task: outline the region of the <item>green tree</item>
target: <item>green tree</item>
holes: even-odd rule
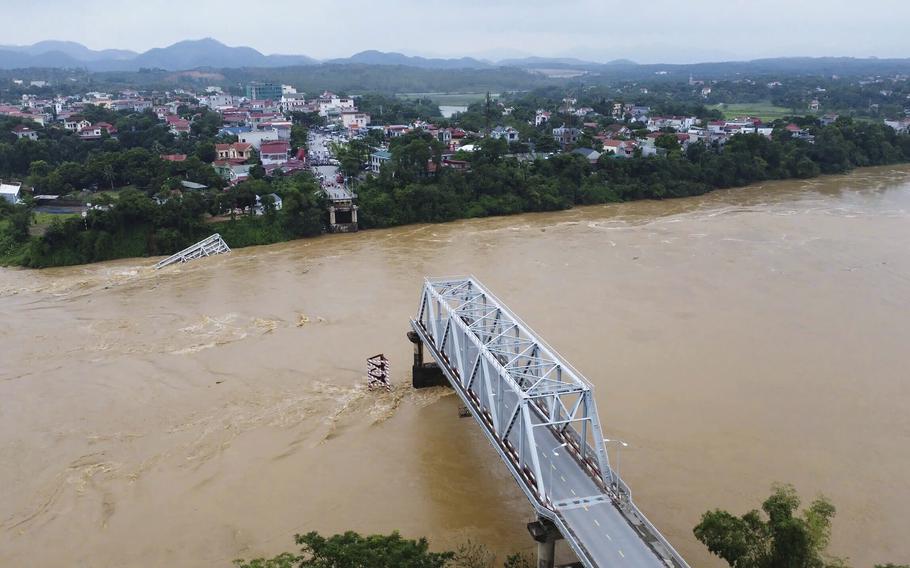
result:
[[[404,539],[396,531],[389,535],[379,535],[363,536],[351,531],[326,538],[315,532],[295,536],[295,543],[301,547],[300,554],[296,555],[286,553],[269,560],[261,558],[250,561],[236,560],[234,564],[240,568],[442,568],[454,557],[452,552],[430,552],[427,540],[422,538],[418,540]]]
[[[363,167],[367,162],[373,149],[370,145],[369,141],[362,139],[354,139],[346,144],[338,144],[334,143],[331,145],[332,153],[339,162],[339,168],[346,177],[353,177],[358,175],[363,169]]]
[[[678,152],[680,148],[677,138],[675,134],[661,134],[655,141],[655,146],[659,148],[663,148],[670,152]]]
[[[695,536],[714,554],[725,560],[732,568],[823,568],[843,566],[842,560],[828,556],[825,552],[830,539],[831,521],[835,514],[835,508],[825,497],[819,497],[798,516],[800,500],[794,488],[789,485],[774,485],[772,495],[761,505],[766,518],[756,509],[738,517],[724,510],[715,510],[704,513],[700,522],[694,529]]]
[[[201,142],[196,145],[195,154],[202,162],[209,163],[214,162],[217,156],[216,151],[215,144],[207,141],[205,142]]]

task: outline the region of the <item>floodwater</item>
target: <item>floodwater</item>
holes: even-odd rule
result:
[[[405,336],[425,275],[475,274],[593,382],[606,437],[628,440],[619,464],[640,506],[694,566],[719,566],[690,533],[703,511],[719,506],[741,513],[760,504],[774,481],[792,482],[806,499],[823,492],[838,506],[831,550],[860,566],[910,560],[910,370],[910,167],[866,169],[848,176],[769,184],[682,200],[634,203],[335,236],[248,249],[155,272],[150,258],[38,271],[0,270],[0,566],[229,566],[231,559],[291,550],[294,532],[352,530],[427,535],[434,547],[453,547],[470,538],[502,552],[534,550],[525,529],[531,509],[474,423],[458,416],[456,396],[443,389],[412,391],[408,383],[412,348]],[[390,356],[396,388],[389,394],[364,391],[365,359],[381,351]]]

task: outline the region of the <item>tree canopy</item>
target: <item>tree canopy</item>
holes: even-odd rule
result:
[[[830,539],[831,522],[835,514],[835,508],[825,497],[819,497],[800,513],[800,500],[795,489],[789,485],[775,485],[772,494],[762,503],[762,511],[752,510],[739,517],[722,510],[707,511],[694,530],[695,537],[707,546],[709,550],[735,568],[819,568],[840,567],[845,565],[843,560],[828,556],[825,552]]]
[[[363,536],[355,532],[349,531],[326,538],[315,532],[295,535],[295,542],[300,548],[300,553],[283,553],[271,558],[259,558],[251,560],[237,560],[233,563],[239,568],[493,568],[496,557],[481,545],[467,543],[457,551],[432,552],[425,537],[414,540],[403,538],[397,531],[387,535],[375,535]],[[531,568],[531,560],[520,554],[513,554],[504,559],[503,568]]]

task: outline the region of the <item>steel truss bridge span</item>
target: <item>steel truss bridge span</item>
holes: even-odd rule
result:
[[[426,279],[417,316],[410,325],[500,456],[542,520],[552,523],[587,568],[618,566],[688,568],[688,564],[632,502],[629,489],[610,466],[591,385],[474,277]]]

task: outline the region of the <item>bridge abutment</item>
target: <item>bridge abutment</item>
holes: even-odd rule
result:
[[[413,388],[417,389],[438,386],[450,386],[448,381],[442,371],[435,362],[424,362],[424,345],[417,333],[412,330],[406,333],[408,338],[414,345],[414,356],[412,368],[412,382]]]

